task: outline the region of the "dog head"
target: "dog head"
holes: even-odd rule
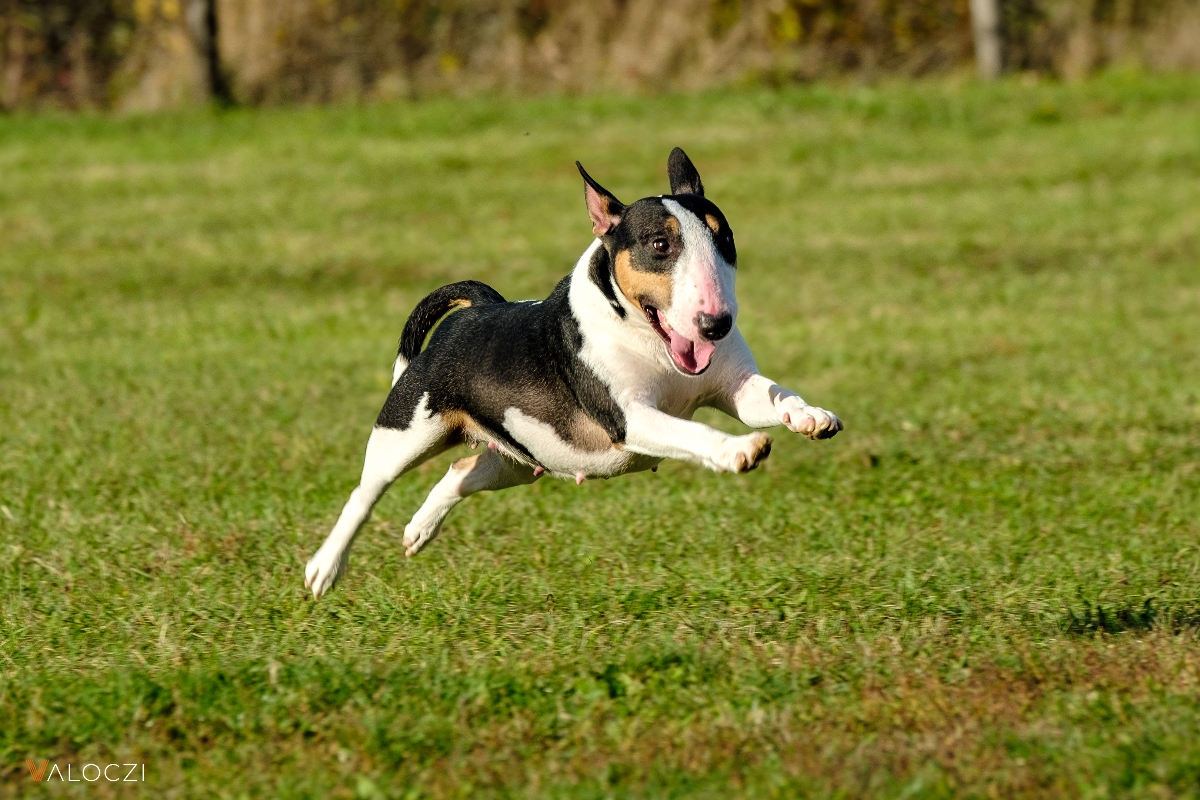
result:
[[[686,154],[676,147],[667,161],[672,194],[642,199],[627,206],[598,184],[576,163],[585,182],[585,200],[595,233],[601,240],[608,259],[611,278],[627,301],[642,312],[631,324],[648,326],[662,340],[675,367],[684,374],[697,375],[706,370],[719,343],[732,330],[738,310],[733,290],[737,255],[732,232],[722,212],[706,198],[699,174]]]

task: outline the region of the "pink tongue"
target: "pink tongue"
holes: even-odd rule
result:
[[[671,329],[668,333],[670,340],[670,352],[675,362],[683,371],[693,374],[703,371],[708,365],[715,350],[715,344],[711,342],[695,343],[681,336],[675,331]]]

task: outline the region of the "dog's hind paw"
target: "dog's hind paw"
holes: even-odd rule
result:
[[[406,525],[403,540],[405,548],[405,556],[410,557],[415,556],[422,548],[436,537],[440,530],[440,523],[434,525],[420,524],[415,520]]]
[[[791,430],[814,440],[830,438],[842,430],[841,420],[834,414],[818,407],[806,405],[798,398],[788,398],[781,410],[780,421]]]
[[[314,599],[319,599],[331,589],[338,579],[346,570],[348,563],[348,553],[327,553],[322,549],[308,562],[305,572],[305,587],[311,589]]]

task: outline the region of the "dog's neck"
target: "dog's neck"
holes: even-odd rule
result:
[[[659,338],[644,318],[642,310],[625,297],[612,276],[607,276],[618,304],[624,312],[623,316],[616,310],[610,300],[594,280],[590,272],[591,260],[597,249],[604,245],[597,238],[578,260],[572,272],[569,297],[571,309],[578,322],[585,341],[585,347],[593,358],[620,360],[629,355],[628,351],[659,366],[664,373],[673,374],[674,370]]]

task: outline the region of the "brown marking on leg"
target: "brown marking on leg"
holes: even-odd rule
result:
[[[466,471],[468,472],[474,469],[481,456],[481,454],[471,456],[462,458],[453,462],[452,469],[459,471]]]
[[[469,414],[460,410],[451,410],[443,412],[439,415],[448,431],[447,446],[455,446],[468,442],[477,442],[487,439],[487,434]]]
[[[657,273],[637,269],[633,264],[631,254],[627,249],[617,253],[615,260],[615,275],[617,283],[622,292],[630,302],[641,306],[650,305],[662,310],[670,307],[672,296],[672,277],[670,273]]]
[[[582,410],[578,410],[573,414],[568,432],[568,443],[579,449],[590,452],[602,452],[613,448],[614,444],[604,429]]]

